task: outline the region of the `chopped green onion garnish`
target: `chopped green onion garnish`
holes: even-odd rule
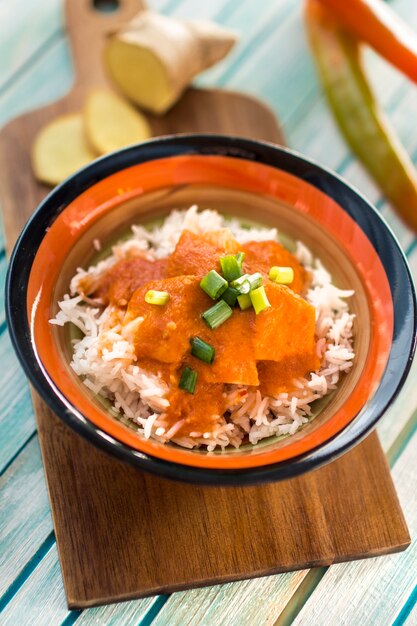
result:
[[[203,277],[200,283],[201,289],[214,300],[218,299],[224,292],[228,286],[228,282],[214,270],[211,271]]]
[[[241,294],[247,294],[254,289],[256,289],[262,285],[262,275],[258,272],[251,275],[245,274],[234,281],[230,282],[230,286],[237,290]]]
[[[248,280],[250,284],[250,291],[256,289],[262,285],[262,275],[258,272],[248,276]]]
[[[220,258],[220,264],[223,276],[229,282],[234,280],[242,276],[242,269],[235,255],[229,255],[224,257]]]
[[[250,275],[246,274],[230,282],[230,287],[231,287],[237,290],[239,294],[245,294],[249,293],[251,287],[248,279]]]
[[[240,267],[242,267],[245,255],[245,253],[244,252],[240,252],[236,254],[236,258],[238,263]]]
[[[252,307],[252,302],[249,294],[241,294],[243,295],[239,295],[237,299],[241,310],[245,310],[251,307]]]
[[[190,339],[191,347],[191,354],[202,361],[208,363],[212,363],[214,359],[215,353],[215,348],[198,337],[193,337],[195,338]]]
[[[222,299],[213,306],[202,314],[202,316],[207,325],[212,329],[215,329],[222,324],[232,315],[233,311],[231,307]]]
[[[183,389],[191,394],[194,394],[195,389],[198,375],[196,371],[189,367],[186,367],[183,371],[180,378],[179,384],[179,388]]]
[[[231,287],[228,287],[221,297],[229,306],[234,307],[236,303],[239,292],[235,289]]]
[[[168,292],[164,291],[148,290],[145,295],[145,302],[149,304],[157,305],[162,306],[166,304],[170,298],[170,294]]]
[[[293,268],[289,267],[283,267],[273,266],[269,271],[269,278],[273,281],[280,284],[289,284],[293,282],[294,278],[294,273]]]
[[[258,314],[265,309],[271,306],[266,295],[264,286],[262,286],[252,291],[251,291],[249,295],[254,309],[256,314]]]

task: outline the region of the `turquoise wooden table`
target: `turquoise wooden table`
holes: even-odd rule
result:
[[[351,625],[417,625],[417,361],[398,400],[379,424],[378,431],[388,458],[414,543],[405,552],[381,558],[280,575],[81,611],[67,611],[28,387],[11,347],[5,322],[3,287],[7,264],[2,238],[0,242],[0,537],[0,625],[100,624],[143,625],[262,625],[266,624]],[[290,146],[338,172],[361,190],[380,210],[397,235],[407,255],[415,278],[417,274],[417,241],[398,219],[343,143],[323,100],[306,44],[301,17],[301,1],[290,0],[150,0],[150,6],[164,13],[187,17],[206,17],[239,31],[242,40],[226,61],[199,79],[201,85],[221,86],[252,93],[266,100],[278,115]],[[0,124],[27,110],[56,99],[71,86],[72,70],[63,23],[61,0],[0,0]],[[375,87],[401,138],[417,165],[417,88],[370,52],[366,58]],[[395,0],[391,5],[417,29],[417,3],[413,0]]]

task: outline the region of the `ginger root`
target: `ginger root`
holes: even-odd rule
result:
[[[142,11],[116,33],[109,36],[104,52],[104,62],[109,76],[124,95],[142,108],[157,114],[163,114],[175,103],[195,76],[225,57],[238,39],[234,33],[210,22],[195,20],[182,20],[157,14],[151,11]]]
[[[85,138],[83,116],[78,113],[72,113],[59,116],[42,128],[36,137],[32,149],[32,164],[36,178],[40,181],[50,185],[56,185],[85,165],[96,158],[97,154],[92,151]]]
[[[43,127],[36,136],[32,148],[31,159],[35,177],[41,182],[54,186],[99,156],[138,142],[146,141],[151,135],[151,129],[145,117],[116,94],[104,89],[97,88],[91,91],[87,96],[82,113],[72,113],[59,116]]]
[[[145,141],[151,136],[151,129],[145,117],[128,103],[113,92],[103,89],[93,89],[87,97],[83,112],[85,134],[88,142],[96,153],[102,155],[124,147],[128,145]]]

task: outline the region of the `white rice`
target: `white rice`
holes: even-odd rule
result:
[[[59,304],[59,311],[51,323],[62,326],[70,321],[80,329],[85,337],[74,342],[71,367],[92,392],[110,401],[112,413],[135,428],[140,435],[163,442],[171,441],[186,448],[205,447],[209,452],[229,446],[239,447],[245,437],[252,445],[269,436],[292,435],[312,418],[312,403],[335,390],[341,375],[349,371],[354,357],[352,329],[354,317],[345,301],[354,292],[340,290],[332,284],[330,274],[301,242],[297,242],[296,257],[312,275],[312,284],[305,298],[316,308],[317,353],[322,359],[320,370],[294,381],[295,391],[274,397],[262,396],[259,390],[239,385],[227,385],[227,410],[215,431],[210,433],[194,432],[188,437],[175,437],[184,422],[180,421],[167,430],[164,413],[169,404],[167,398],[168,388],[161,378],[145,371],[135,364],[135,355],[130,336],[140,319],[123,328],[121,312],[110,306],[103,310],[94,306],[76,292],[79,282],[85,275],[98,276],[117,261],[138,251],[147,253],[150,259],[162,258],[172,253],[183,229],[199,233],[228,227],[238,242],[278,239],[277,229],[244,229],[237,220],[227,221],[215,211],[207,210],[199,212],[194,205],[187,211],[173,211],[160,227],[148,230],[140,226],[133,226],[131,238],[113,247],[111,256],[86,271],[80,268],[70,283],[70,292]],[[95,241],[94,246],[99,250],[100,242]]]

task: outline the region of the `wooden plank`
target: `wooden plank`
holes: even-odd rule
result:
[[[79,615],[75,612],[69,611],[66,607],[65,597],[56,546],[54,544],[6,607],[2,614],[1,621],[2,626],[8,625],[12,626],[29,624],[36,624],[36,626],[48,626],[63,623],[67,618],[72,622],[76,620],[77,626],[85,626],[93,624],[104,626],[135,626],[140,623],[156,601],[153,597],[120,605],[112,605],[86,610]]]
[[[157,596],[120,604],[116,604],[100,607],[83,610],[76,622],[77,626],[88,626],[92,625],[107,626],[136,626],[142,622],[146,617],[148,613],[154,609],[157,610],[158,600]],[[59,601],[62,606],[65,599],[61,597]]]
[[[262,2],[262,11],[259,11],[259,5],[251,6],[242,1],[243,12],[239,6],[239,11],[231,13],[225,21],[225,25],[235,29],[242,34],[241,40],[236,48],[221,65],[207,72],[198,84],[204,85],[209,84],[236,89],[259,96],[259,82],[275,68],[273,79],[276,86],[286,78],[288,69],[280,60],[284,55],[277,55],[274,49],[273,64],[269,56],[267,65],[259,63],[266,47],[272,39],[276,39],[279,34],[286,25],[288,20],[293,17],[298,5],[282,0],[275,2]],[[291,90],[292,86],[290,81],[286,86]],[[290,46],[286,49],[290,54]],[[243,72],[243,81],[240,80]],[[276,80],[279,75],[280,81]]]
[[[4,248],[4,237],[3,222],[1,212],[0,210],[0,249],[1,253],[3,252]]]
[[[291,574],[284,574],[247,581],[232,583],[218,587],[212,587],[202,590],[194,590],[176,593],[172,595],[153,621],[151,626],[186,626],[206,624],[212,626],[239,626],[246,624],[253,626],[262,626],[274,623],[275,619],[286,606],[288,598],[292,596],[306,575],[307,569]]]
[[[34,438],[0,479],[0,535],[2,539],[0,546],[0,596],[6,591],[19,573],[31,558],[52,530],[52,526],[38,444]]]
[[[200,624],[238,626],[242,624],[260,625],[267,624],[282,623],[280,618],[308,577],[312,575],[313,581],[316,575],[321,573],[312,570],[254,580],[249,583],[235,583],[225,587],[196,590],[173,594],[161,610],[152,625],[162,626],[166,624],[182,626],[196,626]],[[407,595],[416,571],[413,565],[417,560],[417,546],[414,542],[413,547],[400,555],[394,555],[377,560],[373,559],[340,565],[332,565],[324,576],[336,572],[317,602],[317,611],[323,606],[323,620],[318,619],[318,614],[306,609],[295,623],[302,625],[310,624],[327,626],[340,621],[343,615],[344,624],[367,624],[380,623],[380,617],[371,620],[365,607],[376,597],[380,603],[384,592],[386,597],[385,601],[388,605],[394,595],[388,587],[394,583],[402,598]],[[395,481],[405,508],[407,518],[412,526],[412,532],[417,532],[416,482],[417,476],[417,466],[414,449],[417,444],[417,434],[415,434],[394,469]],[[361,607],[358,600],[357,611],[346,619],[346,610],[350,603],[350,591],[354,583],[362,590]],[[362,571],[368,572],[373,581],[372,594],[369,593],[368,585],[369,579],[360,578],[360,582],[353,582]],[[383,576],[384,590],[377,593],[379,573],[388,569],[391,574]],[[338,602],[339,594],[343,594],[344,602]],[[320,592],[323,583],[319,583],[316,593]],[[390,606],[391,621],[394,616]],[[388,620],[382,624],[393,622]],[[332,608],[337,604],[337,610]]]
[[[0,2],[0,22],[3,26],[0,49],[1,69],[0,89],[5,87],[16,73],[52,36],[63,28],[62,0],[13,0],[13,2]]]
[[[59,565],[55,544],[43,558],[40,566],[36,569],[37,577],[30,576],[23,586],[3,611],[1,619],[2,626],[11,626],[33,624],[40,626],[49,626],[53,624],[60,624],[68,614],[64,601],[64,594],[62,580],[59,575]],[[45,601],[47,596],[48,602]]]
[[[388,556],[377,563],[373,560],[337,565],[328,569],[319,586],[306,603],[293,623],[294,626],[311,623],[317,626],[325,626],[340,621],[341,614],[345,624],[368,624],[391,625],[410,595],[417,583],[417,543],[415,540],[408,550],[401,554]],[[403,508],[413,536],[417,534],[417,466],[415,450],[417,449],[417,431],[393,469],[393,476]]]
[[[0,329],[4,327],[5,321],[5,295],[3,286],[5,282],[5,279],[7,271],[7,260],[0,247]]]
[[[298,587],[304,577],[304,571],[293,574],[271,577],[244,583],[239,583],[218,588],[199,590],[182,594],[175,594],[169,602],[178,602],[181,606],[180,617],[183,612],[188,613],[189,607],[193,606],[196,613],[196,621],[191,623],[199,623],[199,615],[204,606],[219,602],[230,609],[230,619],[233,613],[236,621],[230,623],[240,624],[239,620],[248,615],[254,620],[256,615],[265,617],[265,609],[268,605],[270,611],[278,612],[284,607],[287,599]],[[63,596],[55,597],[54,593],[57,586],[55,578],[60,579],[60,571],[55,569],[49,585],[52,590],[52,599],[48,591],[47,601],[50,606],[51,618],[55,615],[56,603],[63,605]],[[41,574],[36,568],[31,577],[29,588],[38,593],[36,580]],[[215,608],[219,604],[214,604],[214,614],[210,616],[210,623],[215,623],[216,613]],[[35,490],[32,495],[32,499],[37,499],[37,491]],[[188,607],[181,607],[185,598]],[[248,623],[266,623],[261,621],[251,621]],[[14,554],[9,548],[8,554]],[[258,604],[254,606],[254,597]],[[262,606],[263,612],[259,611]]]
[[[417,623],[417,586],[408,600],[406,604],[403,608],[404,614],[398,616],[399,618],[393,626],[415,626]],[[404,620],[400,619],[404,616]]]
[[[170,11],[170,14],[177,16],[176,17],[188,19],[205,19],[218,21],[216,19],[218,13],[223,10],[225,4],[225,0],[204,0],[196,3],[195,0],[183,0],[177,4],[174,9]]]
[[[3,332],[0,336],[0,361],[1,365],[0,392],[0,439],[2,443],[0,447],[0,474],[4,468],[16,454],[22,446],[35,431],[35,422],[27,382],[13,349],[7,332]],[[4,285],[0,285],[1,290]]]
[[[417,357],[415,355],[410,373],[398,397],[378,424],[377,430],[383,447],[386,452],[389,452],[390,448],[405,429],[417,407],[417,386],[415,382],[417,379]],[[414,279],[417,281],[417,249],[415,249],[408,259]]]
[[[67,41],[62,37],[50,45],[48,49],[42,57],[34,61],[26,72],[15,80],[12,86],[0,96],[0,125],[4,124],[12,118],[28,110],[45,104],[61,96],[68,91],[72,83],[73,77],[71,63]]]
[[[294,125],[287,121],[285,128],[292,146],[296,149],[301,151],[308,156],[333,169],[337,169],[344,175],[342,167],[344,162],[350,163],[352,159],[352,154],[341,136],[321,91],[314,100],[309,102],[309,109],[303,115],[294,118]],[[403,92],[404,79],[400,74],[394,73],[379,59],[373,56],[369,56],[367,66],[369,70],[369,74],[374,76],[374,80],[383,87],[379,96],[381,104],[389,113],[397,107],[399,95]],[[322,132],[317,132],[318,126]],[[405,97],[409,97],[407,91]]]

